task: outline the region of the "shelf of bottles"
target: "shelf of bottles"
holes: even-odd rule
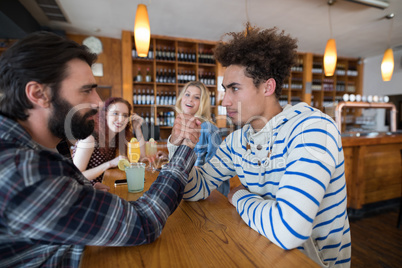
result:
[[[215,104],[216,88],[216,71],[217,69],[212,50],[214,46],[214,42],[205,43],[180,39],[161,37],[152,37],[150,49],[147,58],[139,58],[136,52],[134,44],[131,40],[132,69],[133,83],[132,87],[133,97],[133,106],[136,113],[143,115],[146,122],[152,123],[160,126],[161,130],[170,130],[165,132],[169,135],[175,118],[175,111],[174,107],[176,99],[184,85],[188,82],[197,80],[203,82],[209,90],[212,109],[212,117],[215,118],[215,110],[217,106]],[[161,132],[161,139],[168,138]]]
[[[279,99],[281,106],[288,104],[295,104],[301,101],[304,93],[305,83],[303,73],[305,69],[305,65],[304,61],[303,54],[298,54],[297,58],[296,63],[291,69],[291,73],[289,77],[285,79],[284,83],[282,86],[282,93]]]
[[[314,55],[313,58],[311,73],[312,71],[312,97],[314,97],[314,102],[312,99],[312,105],[324,111],[327,108],[335,105],[338,101],[342,99],[342,95],[346,93],[354,93],[362,91],[358,85],[359,81],[358,64],[359,64],[358,59],[352,59],[338,58],[335,72],[333,76],[325,76],[322,63],[323,59],[323,55]]]

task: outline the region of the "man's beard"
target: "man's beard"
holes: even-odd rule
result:
[[[52,102],[53,107],[53,111],[48,123],[49,130],[57,137],[62,139],[66,138],[65,122],[70,111],[74,108],[69,102],[56,96]],[[72,134],[74,139],[84,139],[90,135],[93,132],[95,123],[93,119],[88,120],[88,118],[96,114],[98,109],[93,109],[83,115],[82,115],[77,111],[74,112],[71,121],[69,133]]]

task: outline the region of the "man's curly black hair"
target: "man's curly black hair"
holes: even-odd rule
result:
[[[292,38],[288,35],[285,35],[283,30],[279,34],[277,28],[266,29],[262,30],[257,27],[252,27],[247,22],[245,31],[239,32],[231,32],[224,35],[233,37],[229,42],[220,41],[215,48],[214,53],[215,59],[221,63],[223,67],[227,67],[231,65],[240,65],[246,67],[245,75],[253,79],[253,83],[257,87],[263,82],[271,78],[275,79],[276,85],[275,95],[278,99],[281,94],[282,86],[284,79],[290,75],[291,68],[296,62],[296,58],[297,40]]]

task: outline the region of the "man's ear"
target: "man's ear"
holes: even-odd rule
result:
[[[50,106],[50,99],[48,96],[47,87],[44,86],[44,85],[34,81],[29,81],[31,82],[28,82],[25,89],[28,99],[32,102],[34,106],[38,106],[44,108],[49,108]]]
[[[269,96],[275,94],[276,84],[275,80],[273,78],[269,78],[268,80],[264,82],[264,96]]]

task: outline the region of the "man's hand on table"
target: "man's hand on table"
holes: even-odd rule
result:
[[[110,190],[110,187],[104,184],[98,182],[96,183],[95,183],[93,187],[98,190],[104,191],[107,192]]]
[[[178,114],[175,120],[170,139],[170,142],[176,146],[185,145],[193,149],[198,142],[201,132],[201,121],[195,117],[187,114]]]
[[[233,196],[237,191],[242,190],[248,190],[242,185],[238,185],[240,186],[234,187],[233,190],[232,188],[228,194],[228,201],[233,205],[234,205],[232,201]]]

